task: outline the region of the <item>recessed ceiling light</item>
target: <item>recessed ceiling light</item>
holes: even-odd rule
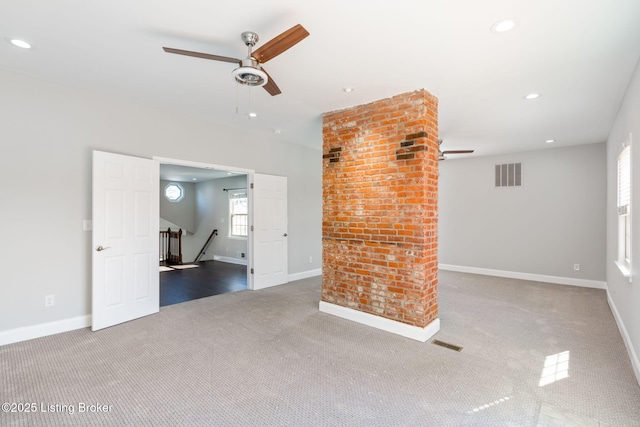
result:
[[[197,178],[192,178],[193,181],[197,181]]]
[[[352,87],[344,87],[342,88],[343,92],[348,93],[352,92],[355,89]]]
[[[276,134],[280,134],[282,133],[282,129],[273,129],[273,132]]]
[[[257,117],[257,113],[252,112],[248,113],[248,115],[249,119],[255,118]]]
[[[28,42],[18,39],[11,39],[10,41],[14,46],[25,49],[29,49],[32,47],[31,46]]]
[[[525,94],[524,99],[529,100],[537,99],[540,95],[541,94],[535,93],[530,93],[526,95]]]
[[[516,27],[517,23],[514,19],[504,19],[497,22],[492,25],[491,30],[494,33],[504,33],[512,30]]]
[[[550,144],[555,142],[555,140],[553,139],[549,139],[545,141],[545,143]]]

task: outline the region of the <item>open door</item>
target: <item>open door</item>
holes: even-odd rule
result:
[[[253,173],[253,214],[254,225],[253,248],[255,256],[253,258],[253,290],[288,283],[288,255],[287,232],[287,178],[285,177]]]
[[[159,311],[159,162],[152,160],[103,152],[93,151],[93,181],[92,300],[92,330],[97,330],[148,315]]]

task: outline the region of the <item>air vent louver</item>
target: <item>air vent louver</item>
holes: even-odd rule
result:
[[[503,164],[495,165],[495,187],[507,187],[522,186],[522,168],[521,163],[509,163],[507,164]]]

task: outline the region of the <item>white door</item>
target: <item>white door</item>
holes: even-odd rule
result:
[[[282,284],[288,282],[288,256],[287,233],[287,177],[260,174],[254,173],[253,206],[254,234],[253,246],[254,250],[253,265],[253,289],[255,290]]]
[[[148,315],[159,311],[159,165],[158,161],[103,152],[93,151],[93,179],[92,306],[92,330],[97,330]]]

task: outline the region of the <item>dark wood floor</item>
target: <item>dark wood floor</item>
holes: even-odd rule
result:
[[[210,296],[247,289],[247,266],[215,261],[204,261],[198,263],[198,267],[186,269],[160,272],[160,306],[165,306]]]

